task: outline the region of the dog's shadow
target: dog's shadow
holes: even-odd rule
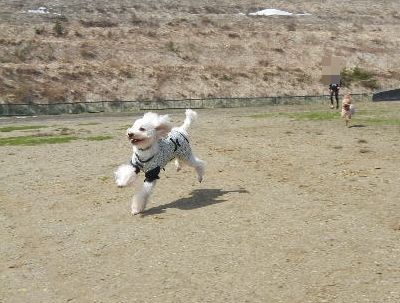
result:
[[[186,198],[182,198],[170,203],[154,207],[147,210],[142,213],[142,216],[147,216],[159,214],[163,213],[169,208],[175,208],[183,210],[190,210],[208,206],[211,205],[221,203],[227,201],[223,199],[217,199],[228,193],[236,192],[237,193],[250,193],[244,189],[233,190],[211,189],[198,189],[191,192],[191,196]]]
[[[360,128],[367,127],[365,125],[361,124],[356,124],[354,125],[350,125],[349,128]]]

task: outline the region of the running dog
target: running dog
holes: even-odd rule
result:
[[[352,98],[350,94],[346,94],[348,95],[345,95],[342,101],[342,108],[341,115],[345,120],[346,126],[349,127],[350,127],[350,121],[355,112],[355,108],[353,104],[352,103]]]
[[[135,121],[133,125],[127,129],[127,137],[133,147],[133,154],[130,163],[119,166],[115,174],[115,179],[116,183],[119,187],[123,187],[133,182],[139,173],[143,171],[145,175],[144,184],[142,188],[133,198],[131,210],[133,215],[143,212],[156,183],[160,172],[168,163],[174,159],[177,171],[181,170],[181,164],[186,164],[195,168],[199,183],[203,180],[205,167],[205,163],[194,155],[192,151],[188,136],[188,129],[197,117],[197,112],[187,108],[184,123],[179,127],[172,128],[169,115],[160,115],[150,112],[146,113],[143,117]]]

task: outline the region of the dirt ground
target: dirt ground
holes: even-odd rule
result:
[[[177,173],[171,163],[162,174],[146,213],[138,217],[130,215],[130,199],[143,177],[133,187],[120,189],[113,184],[113,172],[118,165],[128,161],[131,150],[123,132],[136,114],[78,115],[18,119],[0,118],[0,128],[9,125],[48,125],[46,129],[0,133],[1,137],[34,134],[63,128],[83,138],[89,135],[111,135],[112,139],[100,141],[77,140],[63,144],[28,146],[0,146],[0,231],[0,302],[127,302],[269,302],[273,303],[340,302],[400,302],[400,153],[400,125],[361,122],[355,115],[352,128],[346,128],[340,118],[329,120],[306,120],[279,113],[290,112],[296,115],[305,111],[326,109],[320,105],[232,109],[199,110],[199,121],[190,131],[195,153],[208,164],[204,183],[197,184],[195,173],[189,167]],[[362,104],[365,114],[400,113],[400,103]],[[171,116],[178,125],[183,119],[183,111],[172,111]]]

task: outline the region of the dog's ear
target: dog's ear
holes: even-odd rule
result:
[[[158,117],[158,122],[155,128],[157,133],[157,137],[158,139],[166,137],[170,131],[171,131],[172,127],[169,116],[167,115],[162,115]]]

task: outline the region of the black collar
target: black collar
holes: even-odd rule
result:
[[[146,163],[153,159],[154,157],[154,155],[149,158],[146,160],[142,160],[140,159],[138,154],[136,152],[135,155],[138,161],[142,163]]]
[[[144,151],[148,150],[152,147],[150,146],[146,148],[141,149],[143,148],[138,148],[138,150],[143,151]]]

